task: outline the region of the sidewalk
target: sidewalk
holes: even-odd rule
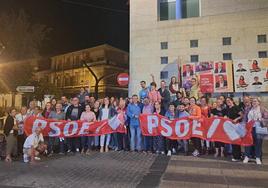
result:
[[[242,162],[236,163],[225,160],[217,159],[212,158],[214,157],[203,157],[197,158],[190,156],[172,156],[167,168],[161,180],[160,187],[163,188],[176,188],[181,187],[189,188],[191,187],[196,188],[200,187],[209,188],[217,188],[226,187],[230,188],[247,187],[257,188],[262,187],[268,187],[268,155],[266,154],[263,160],[264,165],[258,166],[255,163],[251,162],[248,164],[243,164]]]

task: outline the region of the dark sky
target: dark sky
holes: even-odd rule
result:
[[[107,43],[124,50],[128,51],[129,47],[129,18],[127,0],[0,0],[0,12],[8,11],[12,10],[17,11],[23,8],[30,17],[32,23],[44,24],[53,29],[49,36],[50,40],[45,43],[41,53],[44,55],[54,55],[58,54],[95,46],[101,44]],[[111,11],[104,9],[97,8],[91,6],[99,6],[119,10],[117,11]],[[81,3],[81,5],[76,5],[70,2]]]

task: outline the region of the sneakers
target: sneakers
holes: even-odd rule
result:
[[[42,159],[38,157],[33,158],[37,161],[40,161]]]
[[[76,152],[79,152],[79,148],[78,149],[77,147]]]
[[[172,148],[172,154],[176,154],[176,152],[175,148]]]
[[[191,154],[195,157],[197,157],[201,154],[197,151],[199,150],[193,150],[195,151]]]
[[[27,154],[25,154],[24,153],[23,158],[24,163],[28,163],[29,162],[29,158]]]
[[[232,158],[232,160],[230,161],[234,162],[238,162],[239,160]]]
[[[165,155],[165,152],[163,151],[160,153],[163,155]]]
[[[256,158],[256,163],[257,165],[261,165],[262,163],[260,159],[261,158]]]
[[[249,158],[246,156],[243,161],[244,164],[245,162],[245,164],[249,162]]]
[[[169,150],[167,154],[167,156],[171,156],[171,150]]]

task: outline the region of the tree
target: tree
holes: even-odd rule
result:
[[[47,38],[48,40],[48,35],[51,29],[44,25],[31,23],[28,15],[21,9],[18,13],[13,11],[1,14],[0,17],[0,39],[1,49],[0,60],[1,71],[0,78],[0,92],[5,92],[14,91],[17,86],[21,85],[25,85],[31,82],[32,78],[33,78],[34,68],[32,64],[18,63],[13,63],[21,60],[32,59],[40,57],[39,50]]]
[[[24,10],[20,10],[18,13],[14,12],[3,13],[0,17],[0,42],[6,47],[2,54],[2,58],[8,61],[13,60],[18,60],[23,59],[34,58],[39,57],[39,50],[43,43],[47,38],[48,35],[52,28],[48,28],[46,25],[38,24],[32,24],[29,19],[29,17]]]

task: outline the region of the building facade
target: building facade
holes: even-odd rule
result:
[[[64,54],[55,56],[51,58],[51,66],[49,76],[49,81],[53,84],[62,89],[63,93],[68,96],[71,96],[79,92],[79,88],[89,86],[91,94],[94,94],[95,90],[96,79],[98,79],[98,93],[100,97],[106,96],[127,96],[127,88],[121,87],[117,84],[117,76],[119,73],[128,72],[128,53],[106,44],[95,47]]]
[[[258,58],[263,58],[267,57],[268,45],[267,41],[268,29],[268,0],[135,0],[130,2],[130,76],[129,95],[139,92],[139,82],[143,80],[151,82],[150,74],[154,74],[157,84],[161,79],[165,79],[169,76],[167,72],[162,72],[167,64],[178,62],[189,62],[227,60]]]

